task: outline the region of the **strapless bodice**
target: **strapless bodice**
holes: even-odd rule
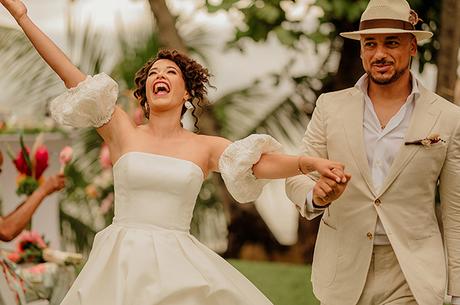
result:
[[[115,212],[114,223],[132,225],[150,225],[168,229],[185,231],[189,230],[191,220],[196,199],[201,187],[204,177],[202,169],[191,161],[155,154],[139,152],[128,152],[120,157],[113,167],[115,198]]]

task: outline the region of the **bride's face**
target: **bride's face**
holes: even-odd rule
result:
[[[149,71],[146,83],[146,95],[151,111],[163,111],[175,108],[182,108],[182,106],[189,96],[187,92],[182,72],[175,62],[167,59],[160,59],[153,64]]]

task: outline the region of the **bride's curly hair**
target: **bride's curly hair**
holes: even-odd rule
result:
[[[207,69],[202,66],[197,62],[179,51],[172,49],[165,49],[158,52],[155,58],[151,59],[145,63],[143,67],[137,71],[134,79],[136,86],[134,93],[135,98],[139,100],[145,116],[148,120],[150,111],[146,95],[146,81],[148,77],[148,74],[153,64],[160,59],[165,59],[173,61],[180,69],[182,73],[187,91],[190,96],[189,102],[194,106],[193,108],[192,115],[195,119],[195,127],[197,128],[198,119],[196,115],[197,106],[201,108],[207,93],[207,85],[210,85],[209,80],[210,74]],[[184,104],[181,113],[181,118],[187,110]]]

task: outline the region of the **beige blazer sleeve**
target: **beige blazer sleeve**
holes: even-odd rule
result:
[[[440,175],[439,187],[441,204],[445,244],[447,250],[448,268],[448,295],[460,296],[460,122],[458,122],[454,133],[448,144],[447,156]]]
[[[324,158],[328,158],[327,150],[326,125],[324,103],[324,95],[321,95],[318,99],[311,120],[308,125],[306,132],[302,140],[301,147],[301,153],[305,155]],[[288,197],[296,206],[302,216],[308,219],[312,219],[322,214],[323,210],[311,210],[306,206],[307,195],[313,188],[319,176],[316,172],[309,175],[299,175],[286,179],[286,193]]]

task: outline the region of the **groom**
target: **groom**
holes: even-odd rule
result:
[[[303,216],[310,219],[322,214],[313,263],[312,278],[314,293],[323,305],[348,305],[399,304],[442,305],[446,289],[453,297],[453,304],[460,304],[456,296],[460,296],[460,108],[426,89],[409,70],[411,59],[416,55],[417,43],[431,37],[431,32],[414,30],[419,18],[405,0],[371,0],[362,16],[359,31],[342,33],[343,37],[360,41],[362,63],[366,74],[360,78],[354,87],[320,96],[314,113],[303,140],[304,154],[341,161],[353,177],[344,192],[345,186],[323,177],[299,176],[286,180],[286,191]],[[439,185],[444,236],[444,245],[435,213],[435,197]]]

